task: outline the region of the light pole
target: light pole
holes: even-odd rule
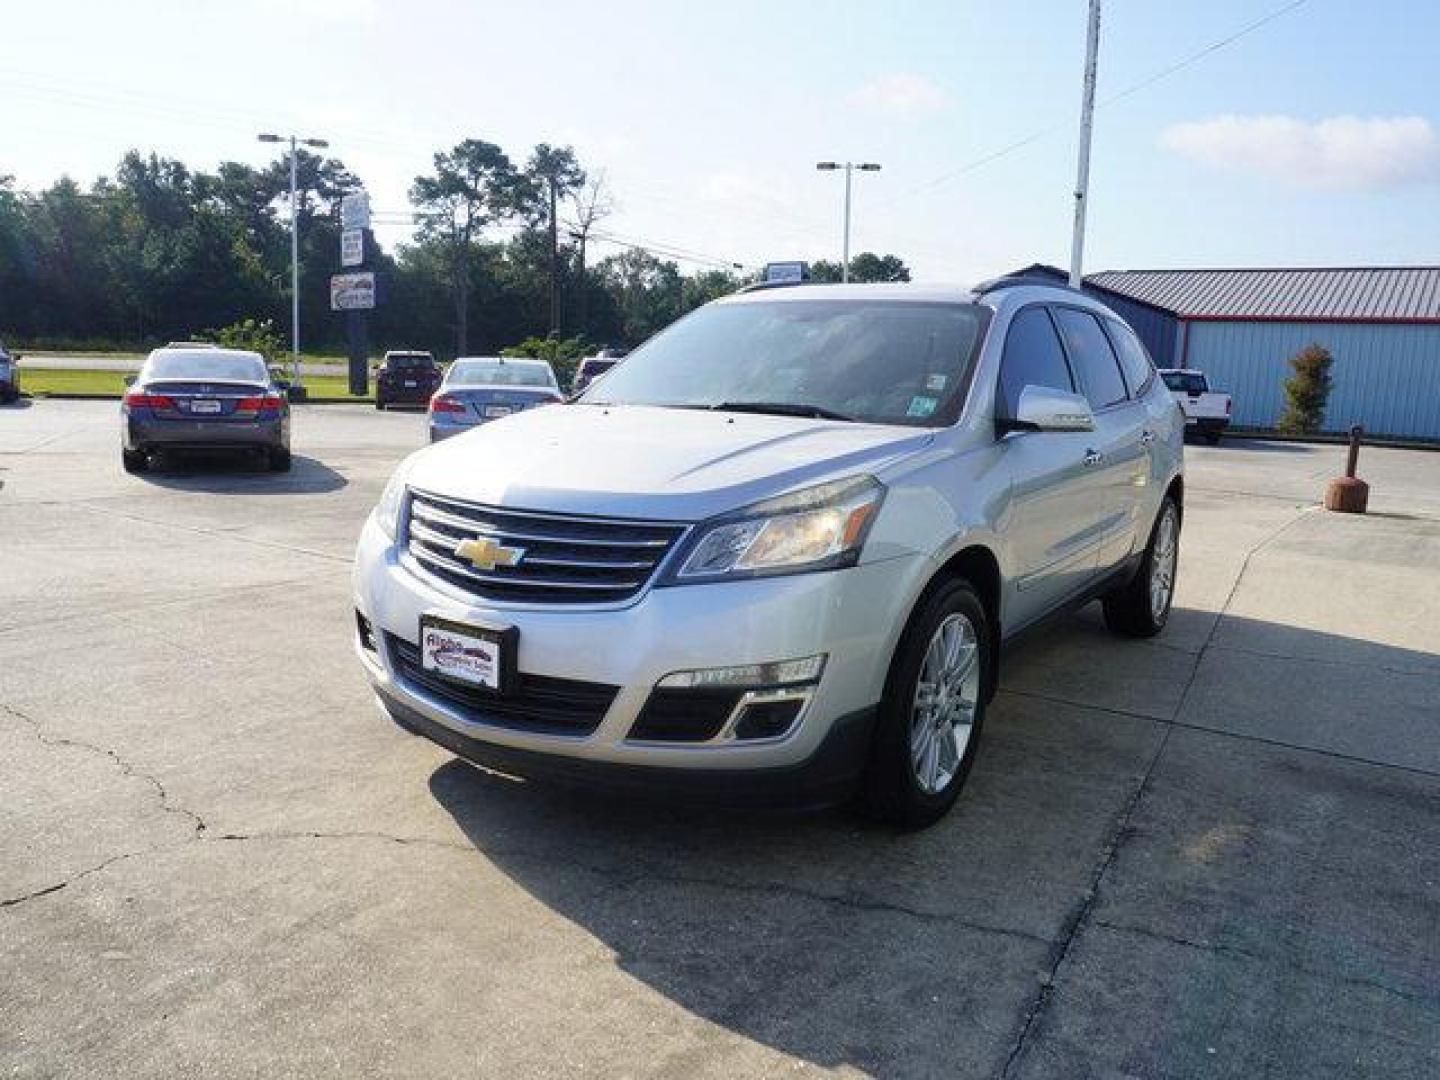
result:
[[[820,171],[835,171],[843,168],[845,175],[842,283],[848,283],[849,277],[852,171],[880,171],[881,167],[878,163],[853,163],[848,161],[842,164],[834,161],[817,162],[816,168]]]
[[[300,371],[298,233],[297,164],[297,144],[318,149],[328,148],[328,141],[316,138],[299,139],[294,134],[284,137],[269,133],[260,133],[257,140],[266,143],[282,143],[288,141],[290,149],[290,208],[292,303],[292,379],[295,387],[302,387]]]
[[[1083,283],[1083,258],[1089,178],[1089,171],[1100,26],[1101,0],[1090,0],[1089,5],[1086,54],[1083,84],[1074,210],[1071,261],[1069,277],[1069,286],[1079,289]]]

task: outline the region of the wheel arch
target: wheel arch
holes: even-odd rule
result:
[[[964,547],[940,565],[917,597],[911,609],[912,615],[935,589],[947,581],[963,579],[969,582],[977,593],[986,612],[991,642],[989,669],[986,674],[986,699],[993,698],[998,681],[1001,626],[1002,575],[999,560],[993,550],[984,544],[975,543]]]

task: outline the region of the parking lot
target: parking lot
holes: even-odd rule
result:
[[[1414,1076],[1440,1075],[1440,454],[1367,448],[1359,470],[1374,489],[1368,517],[1316,510],[1325,480],[1343,465],[1342,448],[1239,441],[1188,449],[1186,518],[1175,615],[1163,636],[1140,644],[1107,635],[1093,606],[1033,637],[1009,655],[975,772],[954,813],[926,833],[896,834],[841,811],[806,817],[670,810],[551,790],[473,769],[380,719],[353,654],[349,570],[354,538],[395,462],[424,440],[424,417],[348,406],[297,406],[294,472],[282,476],[193,460],[134,478],[120,471],[114,402],[40,401],[0,409],[0,1069],[10,1076],[764,1076],[798,1074],[973,1077]]]

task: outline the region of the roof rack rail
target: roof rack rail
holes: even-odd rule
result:
[[[979,296],[1004,288],[1027,286],[1053,288],[1084,295],[1083,289],[1078,289],[1063,281],[1053,281],[1037,275],[1015,274],[1006,274],[980,283],[972,288],[972,294]]]
[[[779,288],[784,288],[822,283],[809,280],[799,280],[795,281],[760,281],[743,286],[736,290],[736,294],[753,292]]]

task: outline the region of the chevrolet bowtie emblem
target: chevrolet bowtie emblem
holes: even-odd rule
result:
[[[453,549],[455,555],[469,561],[477,570],[490,571],[498,567],[513,567],[521,561],[525,552],[521,548],[505,546],[487,537],[461,540]]]

